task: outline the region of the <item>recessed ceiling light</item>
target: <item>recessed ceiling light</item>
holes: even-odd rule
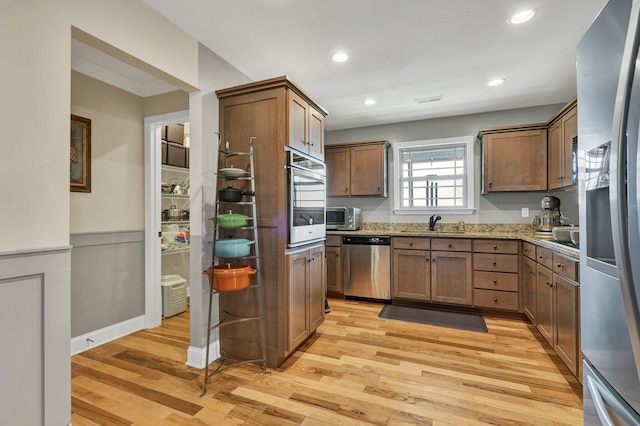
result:
[[[332,56],[332,60],[335,62],[344,62],[348,60],[350,56],[343,52],[337,52]]]
[[[537,11],[536,9],[527,9],[529,10],[524,10],[517,13],[512,16],[508,21],[511,24],[520,24],[525,22],[531,19],[536,15]]]
[[[501,85],[502,84],[506,81],[505,80],[504,78],[498,78],[488,81],[487,84],[488,86],[492,86],[492,87]]]
[[[366,99],[364,102],[364,104],[369,106],[374,105],[378,102],[374,99]]]

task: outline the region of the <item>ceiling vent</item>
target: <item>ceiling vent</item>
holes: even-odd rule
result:
[[[428,103],[440,101],[443,99],[443,95],[439,95],[435,96],[427,97],[423,98],[419,98],[415,99],[415,102],[420,104],[424,103]]]

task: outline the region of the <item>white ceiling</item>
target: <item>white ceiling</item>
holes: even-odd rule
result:
[[[607,0],[235,0],[143,0],[150,6],[252,79],[257,80],[287,75],[330,112],[324,124],[330,130],[566,102],[576,95],[575,45]],[[531,6],[539,11],[533,20],[519,26],[509,25],[506,20],[514,13]],[[337,50],[345,50],[351,59],[338,65],[329,58]],[[496,77],[505,77],[507,82],[497,87],[488,87],[485,82]],[[441,101],[420,103],[415,100],[442,95]],[[375,106],[365,106],[362,102],[370,96],[378,100]],[[147,81],[142,86],[153,87],[155,83]]]

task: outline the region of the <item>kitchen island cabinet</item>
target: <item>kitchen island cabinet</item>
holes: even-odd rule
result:
[[[383,140],[370,140],[343,144],[335,144],[326,146],[327,196],[371,196],[388,197],[388,176],[387,155],[388,142]]]
[[[219,100],[219,119],[220,139],[222,143],[228,142],[231,150],[235,152],[248,152],[249,142],[254,137],[255,195],[257,214],[253,221],[258,228],[261,257],[260,277],[263,284],[266,339],[267,365],[272,368],[279,367],[291,353],[292,347],[300,343],[299,336],[309,336],[323,317],[318,316],[316,300],[317,280],[323,283],[324,262],[321,255],[315,254],[316,262],[303,273],[298,270],[299,262],[289,263],[287,247],[288,232],[287,155],[285,148],[296,147],[295,141],[304,137],[294,137],[294,133],[308,135],[306,141],[315,141],[314,132],[323,133],[321,121],[302,123],[304,128],[300,133],[301,123],[291,121],[292,116],[309,120],[309,116],[318,113],[324,117],[326,111],[286,76],[220,90],[216,92]],[[260,357],[255,341],[259,341],[259,328],[242,324],[223,328],[220,334],[221,351],[225,356],[248,359]],[[303,332],[287,323],[290,313],[300,313],[299,288],[292,287],[289,278],[306,276],[309,272],[309,282],[302,283],[306,293],[304,309],[309,313],[309,324],[305,323]],[[228,292],[220,296],[220,312],[242,312],[249,306],[257,306],[256,300],[247,300],[246,292]],[[228,165],[247,170],[249,160],[247,156],[229,157]],[[294,111],[294,104],[307,107],[306,112]],[[240,186],[241,180],[233,185],[239,190],[249,190]],[[323,313],[324,311],[324,292],[320,298]],[[320,149],[314,142],[306,148]],[[307,154],[318,155],[322,150],[314,153],[308,150]],[[295,267],[293,271],[287,270],[289,266]]]

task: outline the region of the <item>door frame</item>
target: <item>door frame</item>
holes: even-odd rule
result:
[[[145,325],[148,329],[160,326],[162,318],[161,263],[160,233],[161,229],[161,173],[161,127],[165,125],[184,123],[189,121],[189,110],[184,110],[175,112],[145,117],[144,122],[144,153],[145,199]]]

